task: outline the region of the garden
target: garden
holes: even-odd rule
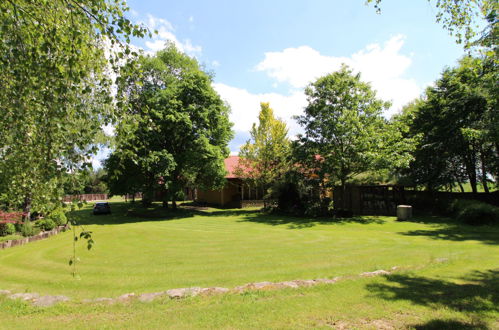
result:
[[[116,200],[111,203],[113,215],[93,216],[89,206],[69,214],[69,218],[76,220],[94,234],[95,246],[89,252],[84,244],[77,244],[77,277],[73,277],[68,262],[72,245],[72,233],[66,232],[42,241],[0,251],[0,290],[8,290],[12,293],[33,293],[64,296],[71,300],[48,307],[35,307],[28,301],[14,300],[0,294],[0,315],[3,327],[12,328],[37,326],[42,322],[45,328],[110,328],[114,327],[145,328],[171,326],[182,328],[203,327],[231,328],[250,327],[281,328],[311,327],[324,328],[402,328],[406,327],[449,328],[497,328],[499,317],[499,226],[468,226],[454,219],[428,215],[418,216],[407,222],[396,221],[394,217],[368,216],[339,219],[295,217],[265,214],[255,209],[227,209],[180,207],[178,211],[166,210],[156,203],[147,209]],[[140,301],[140,295],[174,289],[197,287],[226,287],[229,292],[174,299],[162,294],[150,302]],[[264,287],[235,290],[248,283],[276,282],[311,279],[334,279],[334,283],[292,288]]]
[[[497,0],[391,2],[367,0],[367,13],[350,3],[248,2],[219,3],[175,2],[60,0],[46,1],[0,0],[0,136],[0,328],[184,328],[499,329],[499,141],[497,41]],[[394,216],[401,205],[412,215],[402,221]],[[451,48],[439,34],[441,28],[451,35]],[[94,208],[84,200],[107,200]],[[186,24],[183,28],[169,17],[176,17]]]

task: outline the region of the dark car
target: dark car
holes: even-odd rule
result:
[[[98,202],[100,203],[95,203],[93,210],[93,214],[95,215],[100,214],[111,214],[111,209],[109,203],[105,202]]]

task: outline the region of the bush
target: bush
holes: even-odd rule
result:
[[[49,231],[55,228],[56,227],[56,223],[53,220],[49,219],[42,219],[37,222],[38,227],[42,230],[45,231]]]
[[[25,237],[27,237],[35,235],[37,233],[35,228],[32,224],[31,222],[27,221],[22,224],[20,232]]]
[[[453,203],[454,207],[457,211],[457,219],[465,224],[474,225],[499,224],[499,208],[488,204],[476,201],[466,201],[466,203]]]
[[[49,217],[48,218],[52,220],[57,226],[65,225],[67,222],[67,218],[63,210],[59,208],[50,213]]]
[[[474,226],[483,225],[488,225],[496,223],[499,223],[499,208],[493,206],[488,204],[483,203],[477,204],[471,205],[467,207],[460,212],[457,217],[458,220],[469,225],[476,225]]]
[[[0,223],[0,236],[5,236],[14,234],[16,231],[14,224],[10,223]]]

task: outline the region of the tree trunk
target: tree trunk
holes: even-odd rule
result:
[[[470,185],[473,193],[477,193],[477,182],[476,173],[469,172],[468,175],[470,181]]]
[[[482,149],[480,154],[481,162],[481,173],[482,171],[481,179],[482,183],[485,193],[489,193],[490,192],[488,187],[487,180],[487,173],[485,163],[485,159],[483,150]]]
[[[465,192],[463,185],[461,184],[462,183],[458,181],[458,185],[462,194],[463,193]]]
[[[346,191],[345,186],[345,181],[342,177],[341,182],[341,189],[342,201],[341,206],[342,210],[345,210]]]
[[[465,163],[466,171],[470,184],[473,193],[477,193],[477,180],[476,169],[475,156],[474,158],[472,154],[469,158],[467,156],[465,159]]]
[[[23,217],[23,221],[26,222],[30,220],[31,212],[31,207],[32,201],[30,193],[29,195],[28,193],[25,197],[23,205],[23,211],[24,213]]]
[[[172,208],[173,210],[177,210],[177,206],[176,202],[175,197],[172,197]]]
[[[168,204],[168,191],[167,189],[163,189],[162,194],[163,192],[162,199],[162,204],[163,208],[164,208],[168,209],[169,205]]]

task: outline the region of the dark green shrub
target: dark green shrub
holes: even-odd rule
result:
[[[286,183],[277,184],[274,188],[274,194],[277,200],[277,206],[279,210],[286,213],[295,214],[304,212],[304,207],[296,186],[294,183],[284,182]]]
[[[35,235],[37,232],[35,228],[31,222],[27,221],[22,224],[21,229],[20,231],[23,236],[27,237]]]
[[[14,234],[16,231],[14,224],[10,223],[0,223],[0,236],[5,236]]]
[[[469,207],[475,205],[480,204],[484,204],[475,200],[468,200],[456,199],[449,203],[447,208],[446,211],[446,215],[451,215],[458,216],[460,212]]]
[[[67,222],[67,218],[63,210],[61,209],[57,209],[50,213],[50,214],[48,218],[52,220],[57,226],[65,225]]]
[[[485,203],[474,201],[466,201],[469,203],[459,203],[458,206],[460,210],[457,213],[457,219],[462,222],[471,225],[499,224],[499,208]]]
[[[15,223],[15,228],[16,232],[21,232],[21,230],[23,223],[22,221],[19,221]]]
[[[42,219],[37,222],[38,227],[42,230],[45,231],[49,231],[55,228],[56,227],[56,223],[53,220],[49,219]]]

